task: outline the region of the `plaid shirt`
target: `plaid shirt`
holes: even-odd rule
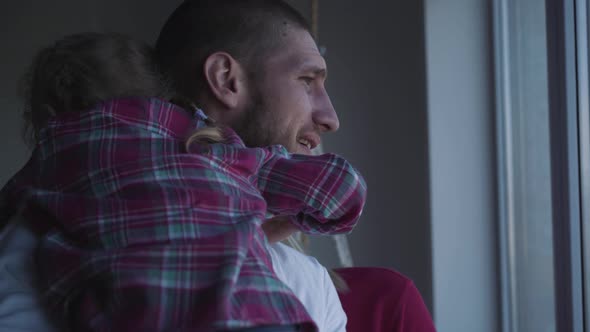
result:
[[[106,102],[87,112],[63,115],[48,124],[29,162],[3,189],[0,195],[0,216],[21,212],[43,236],[37,256],[40,284],[51,311],[65,319],[69,327],[78,331],[213,331],[267,325],[301,324],[312,332],[316,328],[303,306],[286,286],[275,277],[267,248],[267,240],[260,227],[268,213],[288,216],[301,231],[310,234],[331,234],[349,232],[357,222],[365,202],[366,186],[360,174],[345,160],[335,155],[308,156],[288,154],[283,147],[248,148],[231,129],[226,129],[227,144],[196,145],[187,153],[183,144],[187,136],[203,122],[173,105],[156,99],[129,98]]]

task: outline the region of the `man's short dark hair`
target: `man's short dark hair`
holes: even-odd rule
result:
[[[198,92],[206,88],[202,71],[204,62],[208,56],[215,52],[222,51],[227,52],[247,67],[250,75],[259,66],[266,55],[281,46],[281,36],[285,34],[286,28],[300,28],[309,32],[309,24],[297,11],[281,0],[187,0],[174,11],[162,29],[156,43],[156,53],[161,65],[172,77],[178,90],[189,98],[195,99]]]

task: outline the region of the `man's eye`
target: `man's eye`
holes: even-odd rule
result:
[[[314,81],[314,78],[312,77],[301,77],[301,80],[305,82],[308,86],[309,85]]]

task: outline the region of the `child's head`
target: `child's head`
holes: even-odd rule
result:
[[[68,36],[41,50],[35,57],[23,81],[25,133],[32,142],[37,140],[39,131],[47,122],[50,117],[64,112],[80,112],[90,108],[99,102],[119,97],[134,96],[172,98],[172,93],[169,82],[163,78],[156,63],[152,48],[147,44],[119,34],[109,33],[82,33]]]

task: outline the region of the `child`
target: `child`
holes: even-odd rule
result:
[[[366,190],[362,177],[343,159],[334,155],[311,156],[291,155],[282,147],[248,148],[230,128],[214,127],[202,112],[169,103],[173,94],[167,82],[158,72],[149,47],[123,36],[108,34],[83,34],[67,37],[39,53],[31,69],[26,116],[36,145],[31,159],[0,193],[1,215],[22,214],[42,237],[37,255],[39,282],[52,313],[63,316],[69,328],[78,331],[180,330],[185,331],[236,330],[260,326],[300,325],[307,330],[316,330],[313,322],[288,287],[279,281],[273,272],[265,237],[260,226],[268,213],[287,217],[301,230],[310,234],[332,234],[350,231],[357,221],[364,205]]]

